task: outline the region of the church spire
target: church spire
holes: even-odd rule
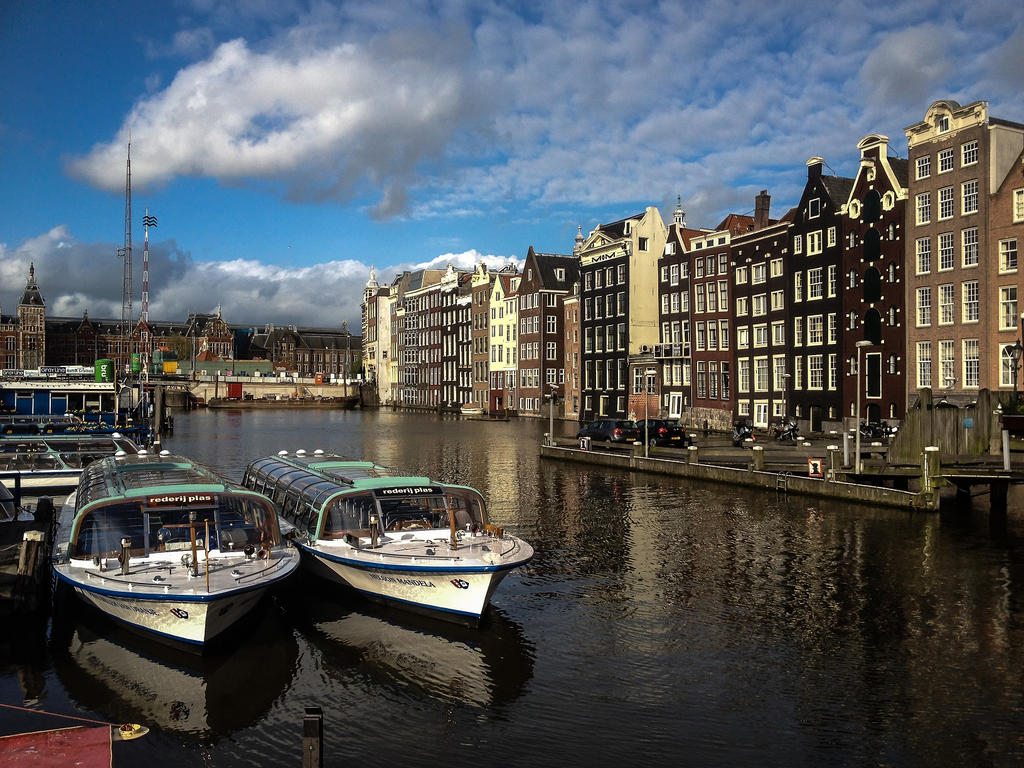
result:
[[[681,227],[685,226],[685,213],[682,208],[681,203],[681,196],[677,196],[677,205],[673,215],[673,223],[678,225]]]

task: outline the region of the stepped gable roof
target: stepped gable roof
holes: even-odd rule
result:
[[[556,290],[569,290],[573,282],[579,279],[579,261],[575,256],[569,255],[542,253],[534,251],[537,266],[540,273],[541,285],[545,288]],[[558,280],[556,269],[564,270],[562,279]]]
[[[29,275],[25,289],[19,302],[19,306],[45,306],[45,303],[36,283],[34,272],[34,263],[30,265]]]
[[[617,239],[625,237],[625,223],[628,221],[642,219],[646,214],[646,210],[638,214],[632,215],[611,223],[598,225],[597,229],[606,235],[613,239]]]
[[[845,177],[822,175],[821,180],[833,202],[837,206],[845,204],[849,197],[855,183],[855,179]]]
[[[908,187],[909,179],[909,159],[894,157],[888,157],[887,159],[894,173],[899,184],[903,187]]]

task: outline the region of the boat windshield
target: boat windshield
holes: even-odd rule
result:
[[[136,556],[157,552],[191,549],[194,529],[197,547],[204,548],[209,531],[209,549],[219,549],[223,552],[244,551],[247,546],[266,549],[280,544],[280,535],[274,508],[268,500],[254,496],[217,494],[193,494],[191,498],[203,497],[191,503],[181,504],[181,500],[189,501],[186,493],[139,500],[117,500],[90,508],[80,520],[69,550],[72,558],[111,557],[120,553],[122,539],[130,539],[131,555]]]
[[[483,500],[474,490],[434,487],[431,493],[415,493],[412,488],[407,495],[376,496],[372,493],[353,493],[336,498],[327,507],[321,537],[327,539],[341,538],[347,533],[367,535],[370,515],[379,514],[382,530],[395,531],[413,528],[430,529],[450,528],[450,515],[454,515],[455,525],[461,529],[474,525],[481,527],[487,522]]]

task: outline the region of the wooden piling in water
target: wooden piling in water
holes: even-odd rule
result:
[[[323,768],[323,761],[322,743],[323,737],[323,716],[322,709],[317,706],[305,707],[305,714],[303,722],[302,768]]]

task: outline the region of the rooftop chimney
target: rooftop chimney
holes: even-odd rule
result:
[[[762,190],[755,198],[754,229],[759,230],[767,226],[769,222],[770,196],[766,190]]]
[[[808,168],[808,179],[816,179],[821,177],[822,166],[824,162],[823,158],[816,156],[814,156],[805,161]]]

